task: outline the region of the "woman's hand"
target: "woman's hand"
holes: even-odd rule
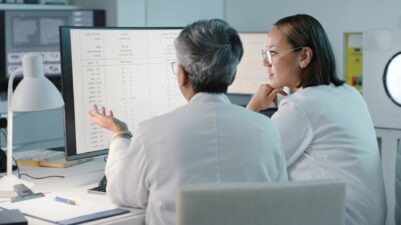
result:
[[[94,105],[92,110],[88,112],[89,115],[92,122],[104,128],[113,132],[114,133],[128,130],[128,128],[126,124],[122,121],[121,121],[116,118],[114,118],[113,113],[111,110],[106,114],[106,110],[105,107],[101,107],[100,111],[97,106],[98,105]]]
[[[280,94],[285,96],[288,94],[281,89],[272,87],[268,84],[261,84],[258,89],[257,91],[252,97],[246,108],[253,111],[258,112],[262,110],[267,108],[272,101],[275,105],[277,108],[277,95]]]

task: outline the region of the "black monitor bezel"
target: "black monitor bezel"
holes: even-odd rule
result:
[[[77,154],[76,145],[75,128],[75,112],[74,99],[72,73],[72,67],[71,52],[70,31],[73,29],[78,29],[107,30],[172,30],[183,29],[183,27],[81,27],[67,26],[63,26],[59,28],[60,32],[60,50],[61,54],[62,88],[62,93],[65,104],[64,111],[64,124],[65,152],[65,156],[67,160],[74,160],[78,159],[91,157],[108,154],[108,149],[106,149],[90,152]]]
[[[58,12],[66,12],[89,11],[93,11],[93,27],[102,27],[106,26],[106,14],[105,10],[99,9],[88,9],[82,8],[84,9],[59,9],[55,10],[37,9],[32,10],[30,9],[4,9],[0,10],[0,27],[3,27],[4,30],[6,26],[5,21],[6,12],[30,12],[32,11],[37,12],[45,11]],[[8,78],[6,68],[7,59],[5,48],[6,43],[5,32],[3,32],[3,35],[0,35],[0,93],[6,93],[8,88]],[[61,73],[56,75],[44,75],[61,91],[62,86],[61,83]],[[14,89],[22,79],[22,77],[16,77],[13,83]]]

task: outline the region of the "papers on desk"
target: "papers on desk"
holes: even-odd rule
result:
[[[30,166],[39,167],[39,166],[43,167],[64,168],[72,166],[92,160],[93,158],[90,157],[88,158],[79,159],[67,161],[66,162],[64,152],[59,151],[55,151],[43,149],[41,150],[36,150],[30,151],[26,153],[21,153],[19,157],[17,157],[17,160],[18,166]]]
[[[0,207],[6,209],[19,209],[23,214],[49,222],[60,224],[75,224],[94,220],[122,214],[130,212],[128,210],[117,208],[111,204],[98,204],[64,196],[60,197],[67,199],[73,199],[74,204],[63,201],[56,201],[56,196],[61,196],[53,193],[49,193],[44,197],[11,203],[12,202],[0,203]]]

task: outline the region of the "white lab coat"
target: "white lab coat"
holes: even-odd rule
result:
[[[177,187],[184,184],[210,183],[251,182],[272,182],[288,180],[284,155],[281,149],[281,143],[278,131],[270,119],[257,113],[251,112],[239,106],[232,105],[225,94],[213,94],[197,93],[189,103],[167,114],[154,118],[142,123],[135,132],[132,143],[128,139],[122,138],[116,140],[111,143],[106,169],[106,174],[108,181],[107,192],[113,203],[126,206],[146,208],[146,223],[152,225],[175,225],[175,204]]]
[[[346,182],[346,225],[384,225],[386,210],[385,196],[380,157],[374,127],[367,107],[362,97],[357,90],[347,85],[336,87],[332,85],[322,85],[298,90],[292,95],[282,100],[279,106],[279,110],[273,115],[272,120],[278,127],[283,143],[283,148],[287,161],[289,179],[297,181],[305,180],[338,178]]]

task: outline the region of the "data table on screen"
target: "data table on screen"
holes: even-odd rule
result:
[[[114,116],[126,122],[130,130],[135,131],[139,123],[145,120],[171,111],[186,102],[179,91],[176,75],[172,72],[171,63],[177,60],[174,45],[174,41],[180,30],[107,30],[77,29],[71,31],[71,45],[75,116],[77,154],[88,150],[107,149],[110,143],[110,132],[92,123],[86,114],[94,104],[113,110]]]

